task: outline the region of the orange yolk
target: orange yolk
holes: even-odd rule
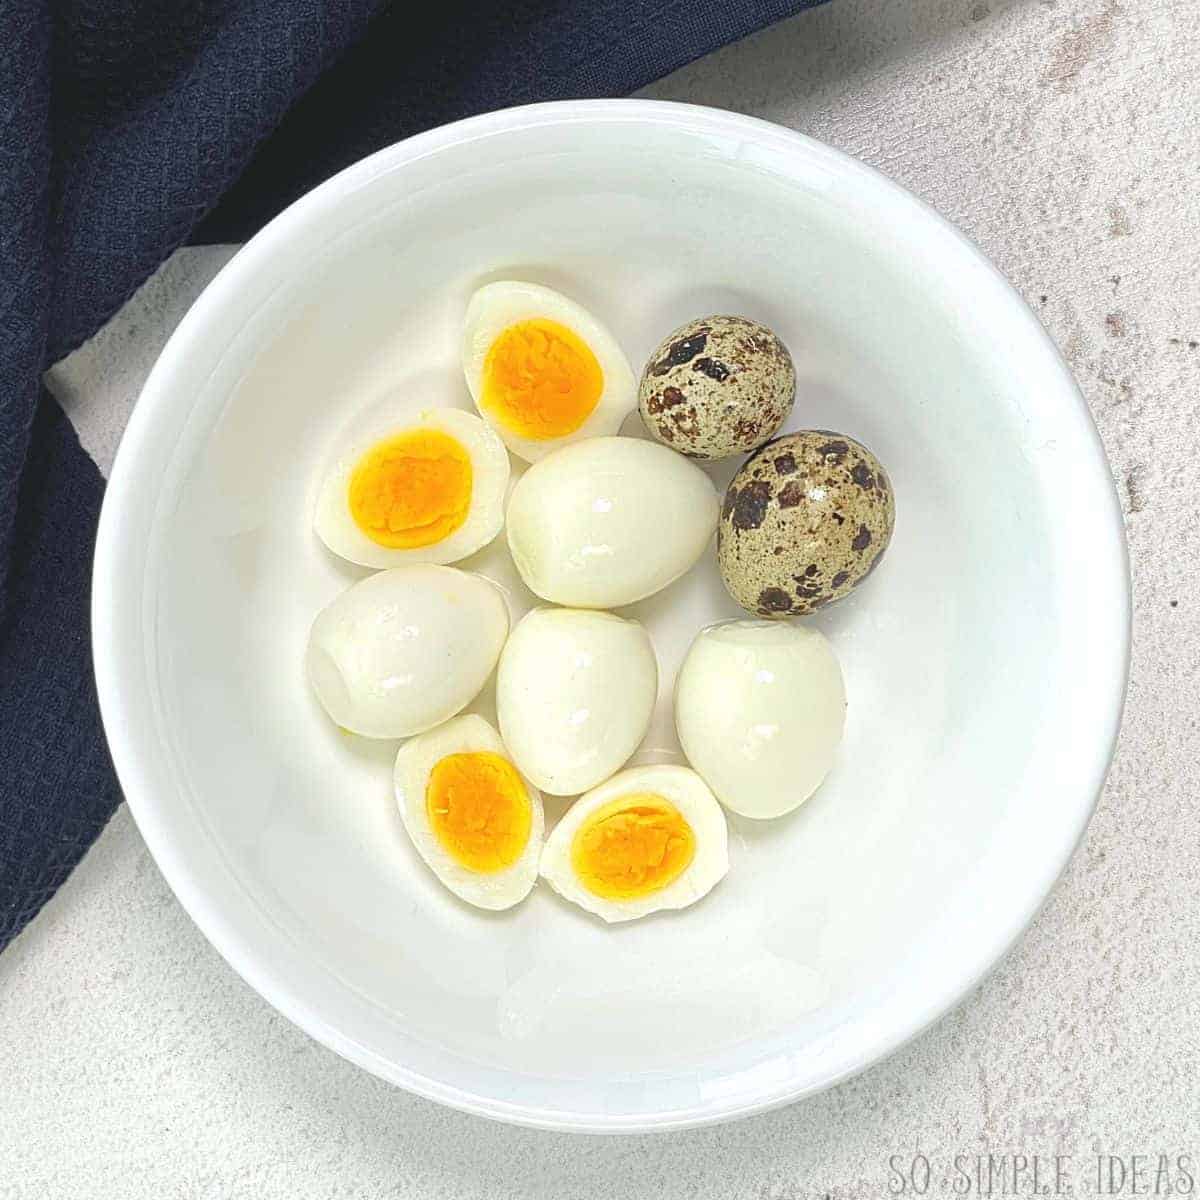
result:
[[[510,761],[490,751],[452,754],[438,761],[431,772],[426,791],[426,808],[429,822],[440,845],[460,865],[476,872],[489,873],[509,868],[522,856],[529,839],[532,823],[532,807],[526,787]]]
[[[568,328],[552,320],[537,318],[514,324],[503,331],[488,350],[483,371],[481,406],[509,431],[531,440],[548,440],[565,436],[581,427],[596,406],[603,390],[604,376],[598,360],[587,344]]]
[[[617,900],[643,897],[666,887],[688,867],[695,854],[695,838],[692,828],[674,805],[654,793],[635,793],[606,804],[590,816],[576,832],[570,850],[573,870],[590,892],[603,898]]]
[[[448,434],[432,428],[417,428],[400,433],[373,446],[358,462],[351,475],[348,494],[350,513],[357,527],[376,544],[393,549],[412,549],[440,542],[463,524],[470,508],[473,475],[470,457],[462,444]]]

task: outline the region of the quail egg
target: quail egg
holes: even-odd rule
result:
[[[842,673],[830,642],[816,629],[769,621],[737,620],[707,627],[693,640],[677,678],[675,697],[676,728],[685,754],[725,807],[746,817],[761,819],[779,816],[798,807],[817,789],[832,766],[843,733],[846,699]]]
[[[660,910],[685,908],[705,896],[728,871],[727,830],[724,814],[708,786],[693,770],[677,765],[653,765],[627,769],[577,799],[555,828],[543,850],[540,873],[560,895],[611,923],[632,920]]]
[[[470,904],[489,910],[508,909],[523,900],[535,884],[544,833],[542,797],[516,770],[497,731],[480,716],[467,713],[404,742],[394,764],[394,787],[403,823],[417,851],[439,880],[451,891]]]
[[[508,610],[500,590],[487,579],[451,567],[429,564],[410,564],[371,575],[344,591],[317,615],[311,628],[307,651],[307,671],[315,693],[333,722],[350,732],[373,738],[399,738],[419,733],[452,717],[475,698],[495,667],[508,632]]]
[[[726,491],[718,531],[718,565],[726,587],[733,599],[750,614],[772,618],[809,613],[850,593],[879,563],[892,535],[895,516],[893,491],[884,467],[868,449],[848,436],[823,430],[809,430],[785,435],[764,445],[737,472]]]
[[[636,382],[626,356],[608,329],[578,303],[546,287],[521,281],[500,281],[485,285],[473,294],[466,312],[462,359],[467,384],[478,409],[516,456],[532,463],[559,446],[598,435],[615,434],[636,402]]]
[[[508,453],[497,434],[478,415],[455,409],[438,407],[410,416],[388,402],[369,412],[344,434],[318,496],[313,526],[324,543],[337,555],[366,567],[383,568],[414,562],[452,563],[473,553],[493,539],[503,525],[503,509],[510,469]]]
[[[638,396],[639,410],[646,429],[655,438],[689,457],[709,460],[752,451],[768,440],[780,427],[792,408],[796,382],[793,362],[785,345],[772,330],[744,317],[718,315],[695,320],[674,331],[655,351],[642,375]]]
[[[657,696],[658,670],[654,650],[643,625],[605,612],[563,609],[534,609],[517,624],[501,655],[497,678],[497,712],[502,736],[520,770],[545,792],[554,795],[573,795],[591,788],[620,768],[632,755],[647,732]]]
[[[513,560],[527,587],[545,600],[581,608],[607,608],[631,604],[660,590],[688,571],[710,545],[718,517],[720,499],[709,477],[693,463],[648,440],[622,437],[598,437],[565,447],[542,459],[525,473],[514,488],[508,505],[506,531]]]

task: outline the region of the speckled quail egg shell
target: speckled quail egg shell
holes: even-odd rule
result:
[[[695,320],[677,329],[656,349],[642,375],[639,388],[639,410],[645,427],[655,439],[690,457],[709,460],[750,452],[768,440],[785,420],[793,405],[796,380],[792,359],[785,345],[771,329],[739,316],[713,316]]]
[[[718,530],[718,566],[729,594],[745,611],[762,617],[779,618],[809,613],[849,594],[879,564],[893,532],[895,510],[892,486],[882,465],[866,447],[844,435],[818,429],[783,435],[760,449],[740,468],[727,489]]]

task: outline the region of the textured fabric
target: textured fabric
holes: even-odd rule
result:
[[[7,0],[0,8],[0,949],[37,913],[93,841],[119,800],[96,710],[88,637],[89,572],[102,480],[39,379],[44,368],[95,332],[173,249],[188,240],[241,240],[296,196],[347,163],[413,132],[468,114],[541,99],[623,94],[729,41],[819,0],[528,0],[502,4],[447,0],[426,6],[366,0]]]

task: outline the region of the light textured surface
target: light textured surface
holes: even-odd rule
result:
[[[1076,371],[1106,443],[1127,513],[1134,577],[1136,643],[1124,735],[1109,783],[1086,839],[1038,921],[998,971],[950,1017],[883,1065],[811,1101],[728,1127],[651,1139],[574,1138],[499,1127],[412,1098],[352,1068],[287,1024],[232,974],[186,918],[161,879],[124,809],[55,901],[0,960],[0,1197],[509,1197],[881,1197],[889,1188],[888,1156],[924,1151],[934,1164],[934,1195],[953,1155],[1006,1150],[1073,1154],[1076,1192],[1084,1191],[1093,1153],[1200,1154],[1200,817],[1200,597],[1200,251],[1200,25],[1188,0],[838,0],[701,62],[654,87],[649,94],[743,110],[806,131],[876,165],[925,198],[974,238],[1040,312]],[[179,253],[100,336],[53,372],[52,383],[105,467],[138,388],[168,332],[230,252],[195,249]]]

